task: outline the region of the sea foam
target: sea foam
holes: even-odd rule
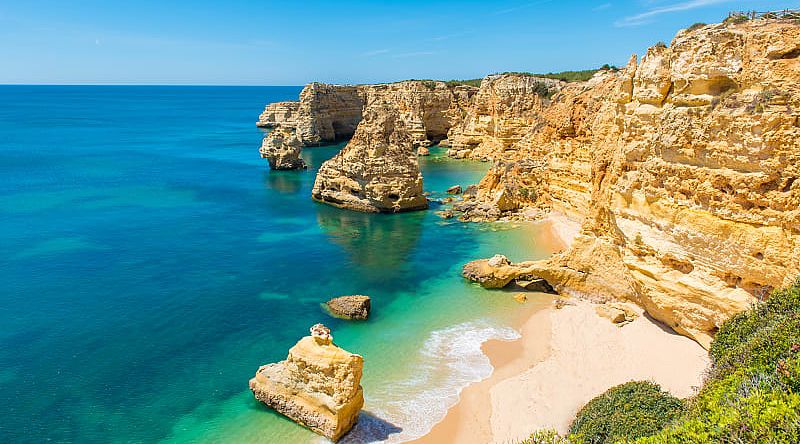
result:
[[[484,320],[477,320],[456,325],[432,332],[420,352],[419,361],[415,363],[413,376],[399,382],[395,382],[366,394],[366,405],[357,425],[342,441],[349,444],[358,443],[398,443],[421,437],[430,431],[435,424],[443,419],[449,408],[457,403],[461,391],[468,385],[482,380],[491,375],[493,368],[488,358],[481,350],[481,345],[490,339],[511,340],[520,338],[520,333],[509,327],[497,327]]]

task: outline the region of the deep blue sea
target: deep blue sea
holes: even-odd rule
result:
[[[258,115],[268,102],[296,99],[299,87],[0,86],[0,406],[0,442],[312,442],[319,438],[253,401],[247,383],[259,365],[285,358],[288,349],[318,321],[332,328],[336,344],[365,357],[365,413],[349,441],[401,441],[424,433],[452,405],[464,384],[486,377],[491,369],[479,346],[486,338],[514,338],[511,320],[522,309],[506,295],[473,287],[459,276],[461,264],[500,252],[514,259],[533,259],[547,254],[537,243],[541,229],[528,225],[468,224],[443,220],[430,211],[392,215],[358,214],[313,202],[309,196],[316,169],[342,145],[305,149],[309,171],[271,172],[257,152],[264,132],[254,127]],[[448,159],[439,154],[421,161],[426,189],[436,198],[450,185],[477,183],[489,165]],[[369,294],[374,300],[371,320],[355,323],[327,317],[319,305],[328,298],[349,294]]]

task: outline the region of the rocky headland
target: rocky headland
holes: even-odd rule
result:
[[[466,220],[527,219],[563,214],[583,227],[570,248],[546,261],[501,266],[499,273],[540,277],[561,292],[599,301],[634,301],[655,318],[706,346],[722,322],[776,288],[788,285],[800,272],[800,156],[797,140],[800,135],[800,26],[790,20],[758,20],[701,26],[679,32],[670,44],[653,45],[640,60],[634,55],[625,68],[601,70],[589,81],[569,83],[522,74],[492,75],[483,80],[479,89],[424,80],[352,87],[363,103],[360,122],[350,143],[319,170],[313,193],[314,199],[348,209],[380,213],[426,209],[416,149],[437,142],[450,146],[450,156],[494,161],[494,166],[475,189],[467,189],[447,214]],[[287,114],[279,103],[270,116]],[[302,104],[296,117],[289,111],[288,122],[300,120]]]
[[[360,384],[364,359],[359,355],[350,353],[335,345],[329,329],[318,323],[310,329],[311,335],[303,338],[290,349],[286,360],[260,367],[249,384],[256,399],[298,423],[334,441],[338,440],[354,426],[364,402],[363,390]]]

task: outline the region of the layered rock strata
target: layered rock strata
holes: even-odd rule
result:
[[[271,169],[276,170],[282,170],[305,169],[306,165],[301,156],[303,145],[292,130],[288,130],[284,128],[276,128],[269,132],[263,140],[260,151],[261,157],[267,159]]]
[[[493,159],[503,155],[505,151],[514,149],[514,144],[518,141],[539,121],[542,110],[549,102],[550,98],[562,88],[563,83],[557,80],[542,78],[524,74],[503,74],[488,76],[483,80],[462,121],[451,129],[446,143],[450,146],[449,152],[452,157],[461,158]]]
[[[345,148],[333,158],[325,162],[319,170],[312,192],[315,200],[352,210],[368,212],[397,212],[424,209],[429,205],[423,193],[422,180],[417,158],[417,147],[429,145],[445,137],[453,124],[462,114],[461,109],[468,101],[469,89],[448,87],[444,82],[420,81],[409,81],[398,83],[365,87],[365,107],[362,120],[353,137]]]
[[[261,115],[257,124],[261,127],[278,127],[295,131],[298,139],[306,146],[313,146],[348,139],[354,134],[356,128],[362,117],[361,113],[364,105],[363,87],[347,85],[333,85],[314,82],[305,86],[301,93],[297,102],[292,101],[269,104]]]
[[[248,384],[256,399],[302,425],[334,441],[338,440],[352,428],[364,403],[363,390],[360,384],[363,366],[363,358],[337,347],[333,342],[329,330],[320,323],[311,328],[311,336],[306,336],[290,349],[286,360],[260,367]]]
[[[493,205],[498,217],[527,208],[557,211],[583,221],[582,231],[570,249],[546,261],[501,266],[490,270],[488,281],[498,283],[522,274],[542,277],[558,290],[600,300],[628,299],[642,305],[650,315],[707,346],[722,321],[750,306],[756,298],[766,297],[771,289],[787,285],[800,274],[800,103],[800,25],[789,21],[758,20],[737,25],[711,25],[678,34],[669,46],[656,45],[639,61],[634,57],[623,71],[599,73],[591,82],[565,85],[512,149],[493,154],[502,161],[479,186],[475,205]],[[498,208],[507,196],[509,211]],[[533,168],[518,166],[535,161]]]

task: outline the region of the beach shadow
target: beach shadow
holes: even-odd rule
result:
[[[389,439],[390,435],[402,432],[401,428],[366,411],[360,412],[358,421],[351,431],[340,440],[339,443],[348,444],[364,444],[383,441]]]

